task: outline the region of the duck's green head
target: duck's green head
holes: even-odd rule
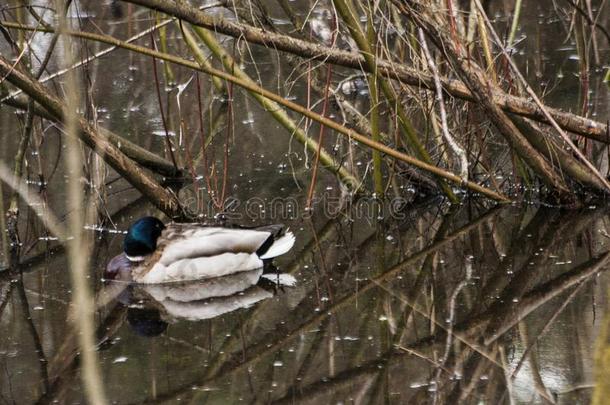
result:
[[[157,241],[162,232],[165,227],[163,223],[158,219],[154,217],[142,217],[131,225],[124,240],[123,245],[124,253],[131,258],[136,258],[150,254],[155,251],[157,245]]]

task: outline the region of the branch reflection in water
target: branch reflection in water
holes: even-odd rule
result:
[[[138,286],[115,282],[97,284],[97,340],[108,397],[123,403],[160,402],[182,400],[211,403],[234,402],[325,403],[351,399],[357,402],[411,402],[464,403],[542,400],[589,401],[592,395],[594,339],[603,323],[606,304],[608,249],[606,210],[588,209],[578,213],[545,208],[497,208],[490,210],[472,204],[448,210],[425,203],[405,210],[404,221],[379,222],[350,218],[350,211],[323,224],[301,228],[304,245],[278,263],[280,277],[258,270],[193,284],[154,286]],[[2,302],[0,347],[4,354],[0,366],[7,371],[0,385],[3,398],[19,395],[33,402],[74,401],[83,395],[77,379],[79,366],[76,336],[63,323],[66,306],[60,295],[66,281],[56,271],[66,261],[61,250],[46,261],[29,260],[31,267],[23,267],[23,285],[32,309],[31,324],[36,330],[41,344],[31,347],[32,333],[21,327],[19,297],[11,293],[12,277],[2,272]],[[100,275],[106,260],[119,250],[121,236],[108,234],[96,243],[94,266]],[[292,278],[299,280],[292,288],[277,284]],[[42,348],[49,364],[40,364],[41,352]],[[32,385],[48,389],[31,392]]]

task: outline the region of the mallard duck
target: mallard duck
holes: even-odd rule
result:
[[[154,284],[192,281],[224,276],[236,273],[262,268],[266,262],[289,251],[293,247],[295,240],[293,233],[285,230],[284,226],[280,224],[255,228],[225,227],[212,226],[194,223],[170,223],[166,225],[156,217],[143,217],[132,224],[128,230],[123,243],[123,252],[112,259],[108,264],[104,275],[104,279],[117,279],[146,284]]]

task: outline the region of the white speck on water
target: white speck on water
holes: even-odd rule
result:
[[[42,306],[36,306],[32,308],[34,309],[33,310],[39,311],[44,309],[44,307]]]
[[[282,361],[275,361],[273,364],[274,367],[282,367],[284,365]]]
[[[115,364],[119,363],[123,363],[127,361],[128,358],[125,356],[121,356],[116,358],[115,358],[112,363]]]
[[[153,135],[161,137],[165,137],[166,135],[166,131],[164,130],[156,130],[152,132]],[[167,131],[167,135],[173,137],[176,135],[174,131]]]
[[[216,391],[220,389],[213,387],[206,387],[208,386],[202,387],[198,386],[194,385],[196,386],[192,386],[191,389],[194,390],[206,392]]]

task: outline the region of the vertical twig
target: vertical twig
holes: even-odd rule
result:
[[[590,28],[590,40],[592,44],[593,48],[594,61],[596,66],[600,66],[600,57],[598,45],[597,41],[597,37],[594,23],[596,19],[593,18],[593,13],[592,9],[591,0],[585,0],[586,8],[588,17],[587,21]]]
[[[306,206],[307,210],[312,208],[312,203],[317,177],[319,162],[323,140],[326,126],[321,124],[318,138],[317,143],[317,147],[313,169],[311,181],[308,193]],[[331,84],[332,70],[331,65],[327,65],[326,78],[324,93],[324,99],[323,103],[322,116],[326,117],[327,113],[329,96],[328,92]]]
[[[162,25],[159,29],[160,46],[161,52],[168,53],[167,40],[167,27]],[[172,85],[176,83],[174,74],[170,64],[164,63],[164,74],[166,81],[167,85]],[[162,22],[159,13],[156,13],[156,25],[158,25]]]
[[[173,164],[176,170],[178,170],[178,166],[175,158],[173,145],[170,139],[167,123],[164,111],[159,82],[157,70],[156,58],[154,56],[152,59],[153,72],[155,81],[155,85],[159,108],[165,134],[166,146],[170,155]],[[156,45],[152,29],[150,32],[151,45],[154,50],[156,50]]]
[[[460,162],[460,175],[464,180],[468,180],[468,159],[465,151],[453,137],[450,133],[447,122],[447,116],[444,102],[442,85],[441,85],[439,73],[431,53],[428,48],[423,31],[419,26],[418,29],[418,35],[421,46],[431,72],[433,74],[436,91],[436,99],[440,113],[442,132],[447,143]]]
[[[48,370],[48,363],[39,334],[32,318],[29,304],[23,281],[23,275],[21,269],[19,269],[19,278],[16,284],[17,291],[22,307],[22,311],[24,319],[24,322],[27,326],[31,336],[37,356],[40,369],[40,375],[43,385],[43,391],[46,395],[50,389]]]
[[[520,12],[521,12],[522,0],[516,0],[515,7],[513,13],[513,17],[509,35],[507,42],[507,47],[509,50],[512,46],[514,42],[515,37],[519,22]]]
[[[200,81],[199,74],[196,74],[197,96],[198,110],[199,130],[201,146],[201,158],[203,169],[203,175],[206,183],[208,194],[212,200],[215,206],[216,204],[215,198],[212,192],[211,185],[210,177],[208,171],[208,166],[206,150],[206,136],[204,128],[203,115],[202,103],[201,96],[201,86]]]
[[[0,242],[2,245],[2,254],[4,263],[2,264],[7,267],[9,260],[9,242],[6,230],[6,224],[4,212],[4,204],[3,183],[4,182],[0,181],[0,238]]]
[[[374,141],[380,142],[381,138],[379,124],[379,104],[378,79],[377,64],[375,64],[375,70],[371,74],[367,75],[370,94],[370,117],[371,136]],[[382,167],[382,158],[379,151],[373,149],[372,153],[373,161],[373,176],[375,195],[379,199],[383,198],[384,191]],[[374,14],[373,5],[369,4],[366,8],[367,14],[367,38],[370,47],[375,54],[375,59],[377,59],[377,33],[375,32],[374,21],[373,22]]]
[[[228,178],[229,141],[233,138],[234,123],[233,104],[234,93],[233,88],[233,83],[228,83],[227,88],[228,103],[227,104],[227,127],[224,145],[223,162],[223,171],[222,186],[219,201],[219,209],[221,213],[224,209],[226,194],[226,189]]]
[[[87,243],[83,236],[84,215],[83,204],[84,195],[81,182],[82,167],[80,146],[78,142],[79,120],[77,111],[80,101],[76,74],[72,71],[67,76],[66,85],[65,130],[69,135],[67,139],[68,193],[68,207],[71,213],[69,217],[69,224],[70,232],[73,238],[68,244],[70,270],[73,289],[73,295],[72,300],[75,313],[75,326],[79,331],[79,343],[82,359],[82,377],[88,399],[93,405],[106,404],[106,400],[95,345],[95,329],[93,315],[94,307],[93,298],[90,292],[87,277],[88,262]],[[71,65],[74,58],[72,52],[72,44],[69,36],[61,33],[68,29],[68,22],[64,15],[65,3],[61,0],[56,0],[56,7],[58,19],[58,30],[61,35],[63,56],[60,60],[67,66]]]

